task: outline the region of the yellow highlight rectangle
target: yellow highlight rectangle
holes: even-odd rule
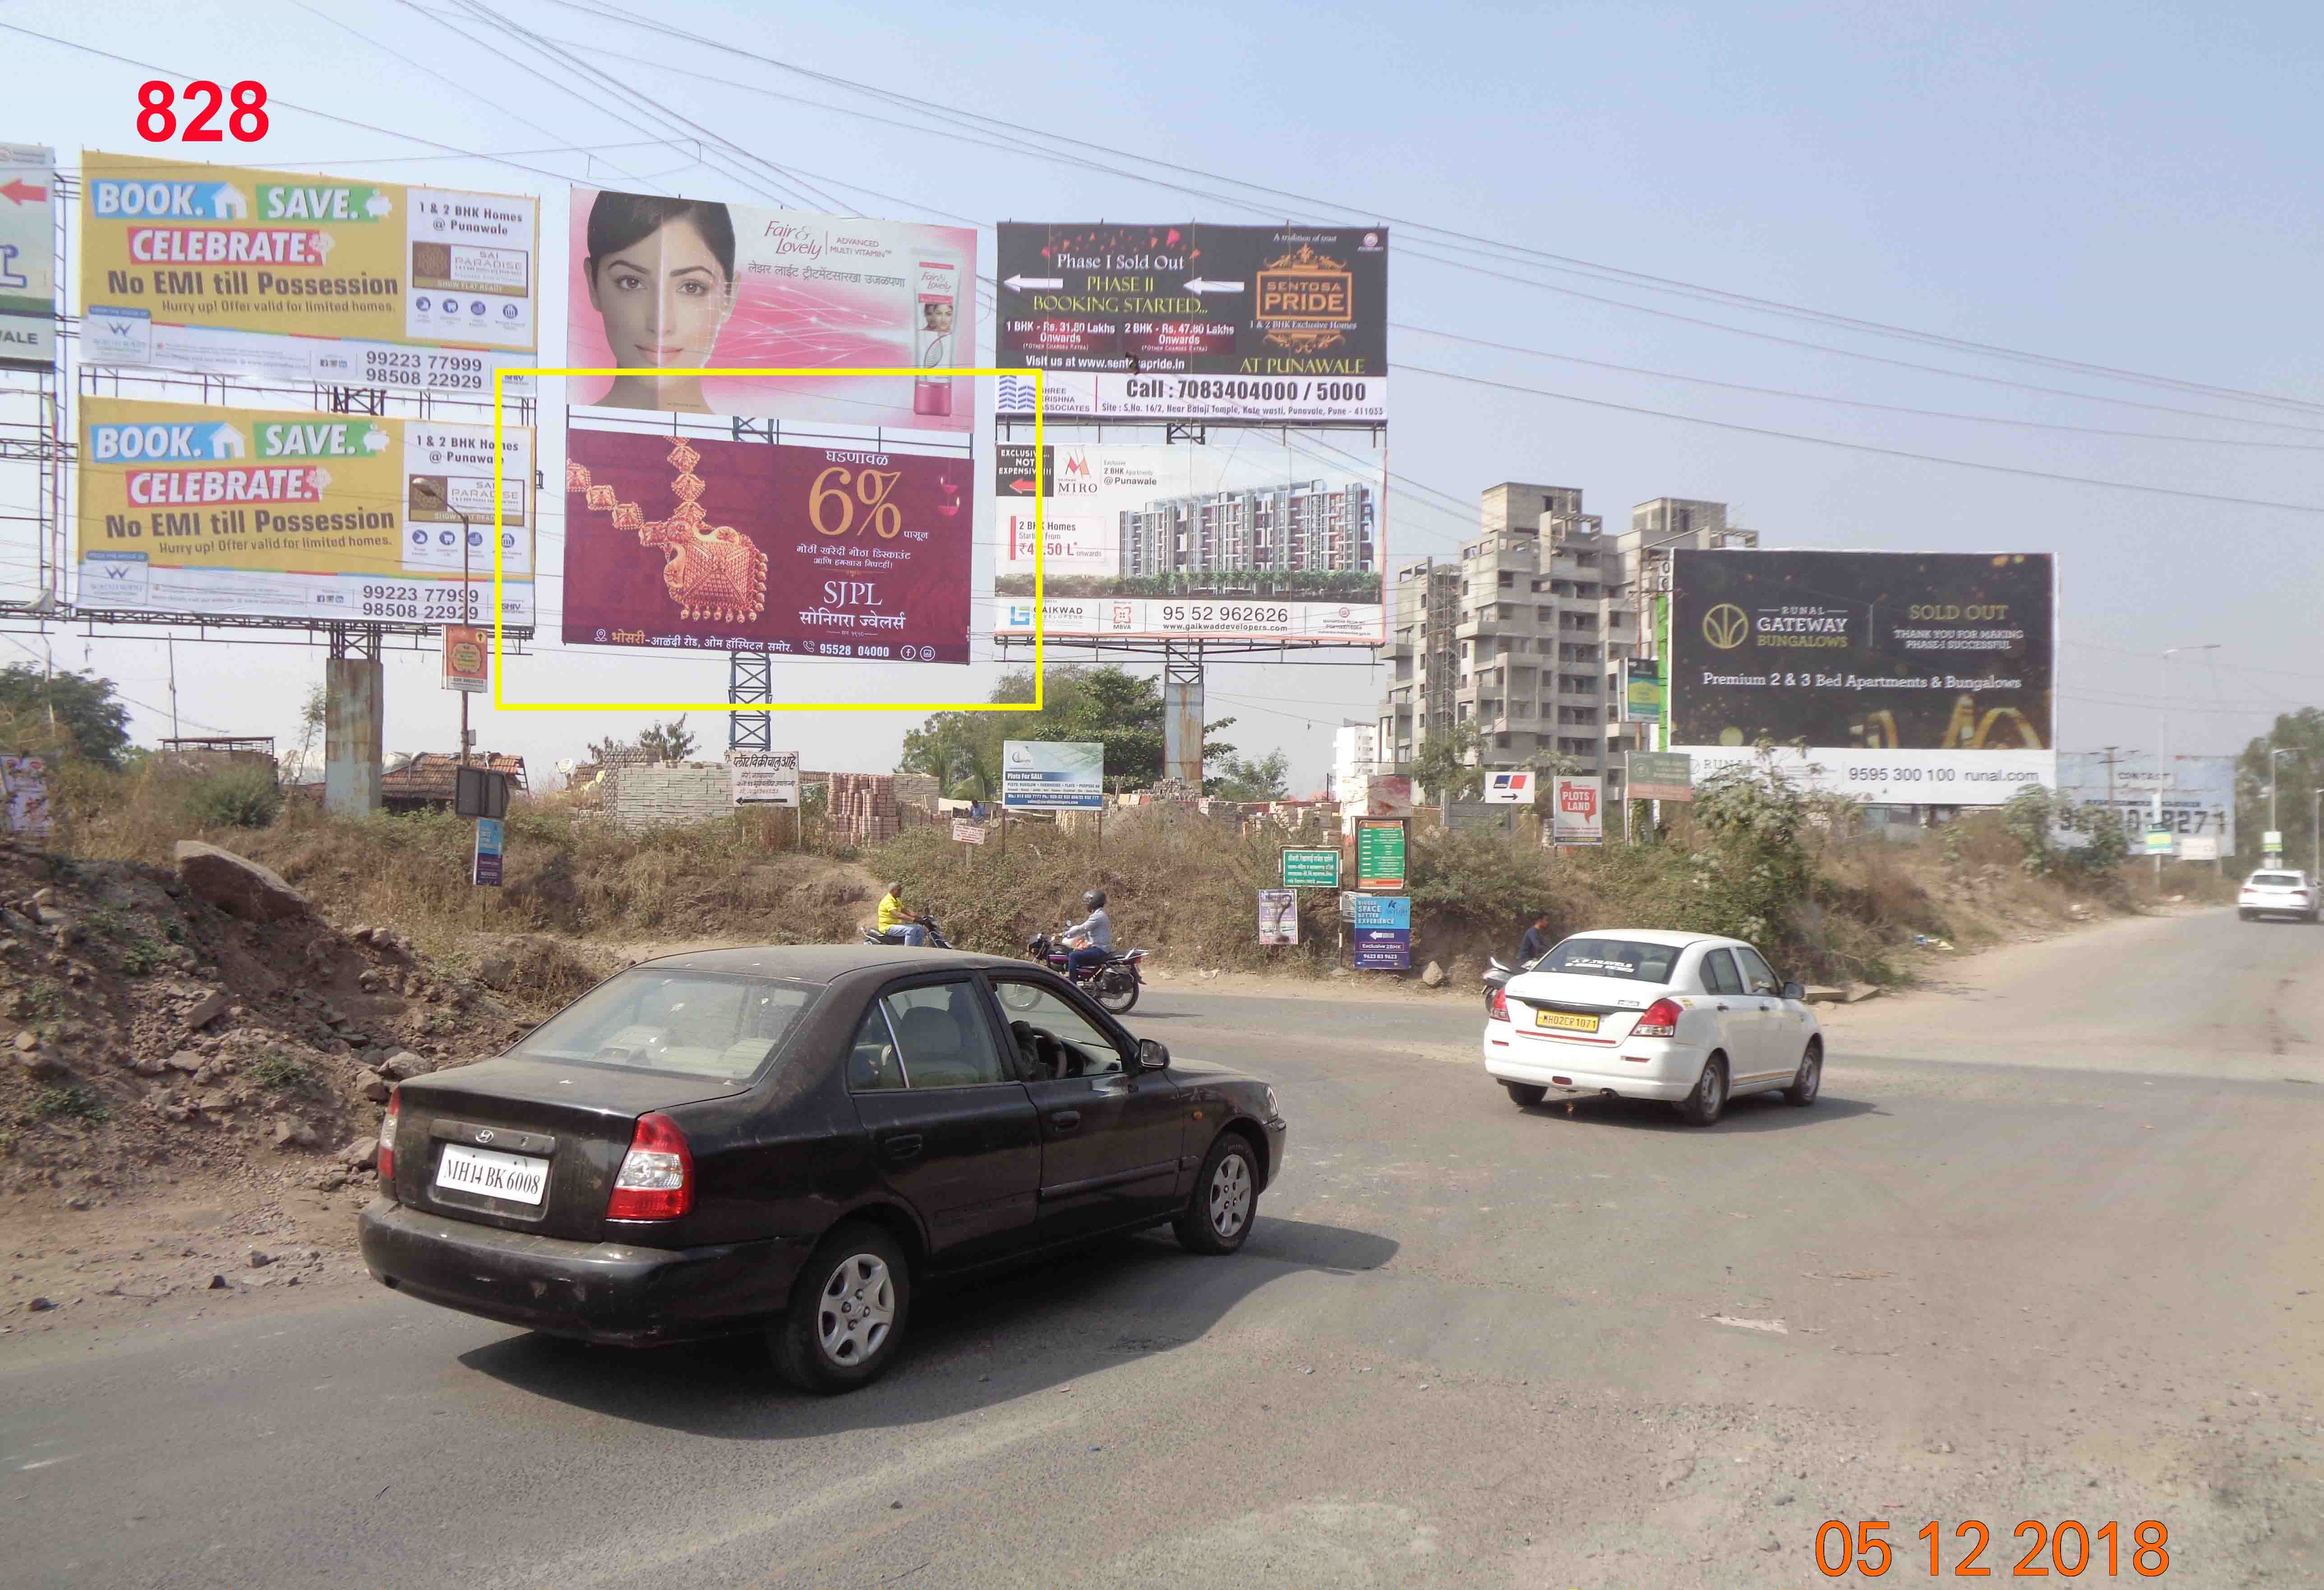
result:
[[[669,711],[689,712],[893,711],[1040,712],[1045,694],[1045,630],[1046,504],[1040,463],[1045,433],[1046,372],[959,367],[922,369],[738,368],[574,368],[496,369],[493,374],[494,484],[493,545],[493,705],[496,709],[542,711]],[[1031,375],[1035,383],[1034,443],[1036,451],[1035,624],[1034,634],[1035,698],[1031,703],[954,702],[816,702],[813,703],[650,702],[517,703],[503,696],[503,455],[505,376],[512,374],[533,376],[620,376],[632,374],[658,378],[678,375],[814,377],[842,375],[936,377]]]

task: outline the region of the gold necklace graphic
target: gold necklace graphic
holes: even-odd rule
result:
[[[678,471],[671,485],[678,504],[666,520],[647,522],[638,504],[619,501],[612,485],[594,485],[588,467],[569,462],[566,466],[566,491],[582,493],[587,509],[609,513],[616,529],[635,531],[641,544],[661,550],[665,553],[664,584],[684,619],[742,623],[756,620],[765,605],[768,559],[753,541],[729,525],[710,527],[697,501],[706,483],[693,472],[702,455],[680,439],[665,458]]]

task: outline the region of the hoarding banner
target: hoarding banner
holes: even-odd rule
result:
[[[1684,753],[1628,752],[1626,763],[1626,790],[1628,799],[1690,801],[1692,798],[1691,758]]]
[[[1263,889],[1259,891],[1259,943],[1264,947],[1296,946],[1298,942],[1297,894],[1292,889]]]
[[[503,886],[503,871],[505,831],[503,819],[482,818],[475,819],[475,837],[471,883],[479,886]]]
[[[1414,781],[1409,775],[1372,774],[1365,781],[1360,815],[1376,818],[1408,818],[1415,814]]]
[[[831,376],[785,377],[727,374],[575,378],[572,402],[586,405],[961,432],[973,427],[976,387],[969,376],[845,375],[847,370],[933,370],[975,365],[976,230],[575,188],[570,197],[567,362],[571,367],[686,370],[831,369]]]
[[[2062,799],[2085,810],[2110,812],[2126,836],[2137,836],[2158,825],[2176,836],[2183,857],[2187,840],[2204,837],[2218,842],[2221,855],[2236,852],[2236,757],[2225,755],[2178,755],[2171,757],[2169,772],[2159,774],[2151,761],[2143,768],[2117,757],[2109,770],[2106,753],[2068,752],[2058,753],[2056,790]],[[2155,823],[2155,797],[2162,796],[2160,824]]]
[[[1328,848],[1285,849],[1281,854],[1282,878],[1285,888],[1325,888],[1337,890],[1340,886],[1342,856],[1340,850]]]
[[[1378,451],[1362,459],[1319,458],[1280,439],[1250,436],[1235,446],[1203,447],[1134,442],[1054,445],[1038,470],[1032,445],[1003,443],[998,448],[994,490],[996,633],[1028,638],[1033,633],[1037,515],[1046,522],[1044,585],[1047,633],[1052,636],[1323,638],[1360,642],[1384,639],[1385,467]]]
[[[1102,810],[1103,743],[1010,741],[1003,743],[1002,804],[1009,810]]]
[[[97,615],[184,614],[428,624],[489,623],[493,594],[493,427],[424,421],[88,398],[79,403],[78,609]],[[504,624],[529,632],[533,625],[532,431],[511,426],[503,431]]]
[[[80,210],[81,358],[92,365],[143,366],[466,395],[490,394],[496,368],[530,368],[537,346],[538,202],[535,199],[334,179],[143,157],[84,153]]]
[[[1598,775],[1554,775],[1551,843],[1558,845],[1594,845],[1603,843],[1603,808],[1602,778]]]
[[[0,755],[0,795],[5,795],[6,832],[20,837],[44,838],[51,833],[51,818],[44,761],[37,756]]]
[[[1489,771],[1486,773],[1482,799],[1488,804],[1531,804],[1536,797],[1536,773],[1529,770]]]
[[[1777,753],[1775,764],[1820,790],[1871,803],[1997,805],[2030,784],[2053,785],[2054,563],[2048,553],[1945,554],[1681,549],[1674,551],[1669,745],[1694,753],[1696,778],[1750,757],[1758,740],[1796,749]]]
[[[1623,661],[1624,689],[1620,716],[1622,722],[1661,724],[1665,717],[1665,691],[1659,660],[1633,658]]]
[[[1411,902],[1407,896],[1353,893],[1343,900],[1343,912],[1352,941],[1353,966],[1358,969],[1406,970],[1410,967]]]
[[[760,804],[795,809],[800,807],[799,759],[798,752],[779,752],[731,749],[728,759],[733,802],[737,805]]]
[[[895,452],[573,429],[567,431],[564,642],[594,644],[966,664],[973,526],[967,504],[968,461]]]
[[[998,228],[996,363],[1003,368],[1047,369],[1046,411],[1050,419],[1384,422],[1388,416],[1386,313],[1388,232],[1380,227],[1003,223]],[[1030,417],[1034,399],[1032,382],[1002,379],[999,412]]]
[[[471,694],[489,689],[490,631],[484,628],[454,624],[445,626],[442,638],[441,688]]]
[[[1401,889],[1406,884],[1407,820],[1400,818],[1359,818],[1356,825],[1356,885],[1359,890]]]
[[[54,213],[55,166],[53,149],[39,145],[0,143],[0,367],[47,370],[55,365],[57,241]]]

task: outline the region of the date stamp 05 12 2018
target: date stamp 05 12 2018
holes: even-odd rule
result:
[[[2121,1577],[2126,1572],[2141,1579],[2163,1576],[2170,1567],[2169,1530],[2160,1521],[2145,1520],[2126,1527],[2116,1520],[2095,1525],[2068,1518],[2053,1525],[2039,1521],[2021,1521],[2010,1530],[2014,1543],[1996,1555],[2003,1565],[2020,1545],[2015,1566],[1988,1567],[1979,1561],[1992,1543],[1993,1530],[1977,1519],[1959,1521],[1948,1536],[1941,1521],[1929,1521],[1910,1538],[1926,1546],[1926,1573],[1930,1577],[1986,1578],[1998,1574],[2009,1577]],[[1815,1567],[1826,1577],[1882,1577],[1896,1567],[1910,1576],[1920,1556],[1906,1542],[1890,1543],[1888,1520],[1847,1522],[1829,1519],[1819,1527],[1814,1540]],[[1948,1543],[1959,1559],[1944,1567]]]

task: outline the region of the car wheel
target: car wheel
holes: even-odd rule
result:
[[[1173,1230],[1181,1243],[1194,1253],[1214,1255],[1231,1253],[1243,1245],[1254,1220],[1259,1192],[1257,1169],[1250,1144],[1238,1132],[1225,1132],[1215,1142],[1197,1177],[1191,1206],[1174,1224]]]
[[[907,1329],[911,1293],[910,1266],[897,1240],[873,1225],[857,1224],[842,1226],[820,1245],[795,1284],[788,1314],[771,1331],[771,1352],[779,1374],[798,1389],[827,1396],[854,1390],[880,1377],[894,1361]]]
[[[1811,1040],[1805,1050],[1794,1083],[1783,1091],[1785,1101],[1794,1107],[1807,1107],[1814,1103],[1820,1093],[1823,1055],[1820,1040]]]
[[[1722,1054],[1714,1053],[1707,1061],[1693,1090],[1678,1106],[1680,1114],[1691,1125],[1708,1126],[1715,1123],[1723,1113],[1728,1095],[1728,1077],[1726,1061]]]
[[[1511,1100],[1521,1107],[1528,1107],[1541,1104],[1547,1091],[1544,1086],[1505,1081],[1502,1085]]]

